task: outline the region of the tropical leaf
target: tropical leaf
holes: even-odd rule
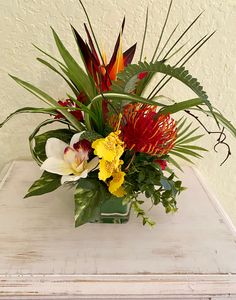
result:
[[[52,115],[56,115],[59,113],[53,108],[39,108],[29,107],[26,107],[19,109],[7,116],[7,118],[1,123],[0,124],[0,128],[12,118],[17,115],[19,114],[26,113],[39,113]]]
[[[142,40],[142,44],[141,48],[139,61],[143,60],[142,59],[143,52],[145,43],[147,30],[148,20],[148,8],[147,6],[146,14],[145,23],[144,32]]]
[[[16,81],[17,83],[23,87],[42,101],[44,102],[53,108],[58,110],[70,123],[73,127],[79,131],[83,130],[83,126],[81,124],[72,114],[62,107],[58,106],[58,104],[56,100],[55,100],[50,96],[49,95],[38,88],[29,83],[18,78],[14,76],[10,75],[10,77]]]
[[[168,162],[175,166],[176,168],[183,172],[184,172],[180,165],[177,163],[175,159],[172,159],[174,158],[169,156],[168,158]],[[172,169],[171,171],[173,172]]]
[[[190,88],[191,90],[195,92],[198,97],[203,100],[203,101],[208,107],[210,111],[212,111],[212,107],[209,101],[206,93],[203,88],[197,80],[197,79],[192,77],[189,73],[190,72],[184,68],[186,67],[174,67],[165,64],[161,62],[150,63],[144,62],[140,62],[137,64],[132,64],[127,66],[124,71],[118,74],[118,80],[112,84],[112,91],[119,93],[133,93],[135,90],[139,81],[138,75],[145,72],[150,73],[162,73],[173,77],[180,81]]]
[[[61,186],[61,176],[56,174],[49,173],[45,171],[44,171],[41,177],[36,181],[33,184],[29,189],[27,193],[24,198],[27,198],[32,196],[36,196],[51,192],[55,190],[59,187]]]
[[[40,58],[37,58],[37,60],[46,66],[60,76],[64,79],[69,86],[76,96],[79,95],[79,92],[67,78],[52,65],[48,62]]]
[[[236,129],[232,123],[227,119],[219,112],[213,107],[214,111],[214,114],[221,125],[223,125],[232,135],[232,136],[236,138]],[[196,107],[192,108],[189,109],[192,110],[200,112],[208,116],[213,117],[213,115],[211,111]]]
[[[203,156],[194,151],[188,149],[184,147],[179,147],[175,146],[174,149],[175,151],[185,154],[199,158],[203,158],[201,157]]]
[[[181,144],[181,146],[187,149],[191,149],[201,151],[207,152],[208,150],[205,148],[193,145],[187,145],[189,144],[184,145],[186,144]]]
[[[182,159],[187,161],[192,164],[194,164],[194,162],[187,157],[187,156],[182,154],[177,151],[171,150],[169,153]]]
[[[94,112],[87,106],[83,104],[83,103],[79,101],[75,98],[68,94],[66,95],[79,107],[81,111],[83,111],[91,117],[96,123],[98,122],[98,118],[96,114],[96,112]]]
[[[165,60],[174,48],[182,39],[191,28],[197,21],[199,19],[203,12],[201,12],[190,24],[179,37],[167,52],[164,57],[163,60]]]
[[[205,135],[203,134],[195,136],[194,136],[187,139],[183,141],[185,144],[194,142],[195,141],[199,139]]]
[[[104,184],[96,178],[81,178],[78,183],[74,194],[75,206],[75,227],[77,227],[84,224],[90,220],[96,220],[100,211],[100,206],[102,202],[106,197],[107,192]]]
[[[166,17],[164,22],[162,28],[158,41],[157,45],[153,54],[151,61],[152,62],[154,61],[155,57],[160,45],[165,29],[167,24],[171,9],[173,1],[174,0],[170,0],[170,1]]]
[[[37,135],[41,128],[55,122],[60,122],[60,123],[68,125],[67,121],[56,119],[48,119],[50,120],[46,120],[38,125],[30,136],[29,141],[30,149],[32,156],[39,165],[41,165],[46,158],[45,147],[47,139],[53,137],[57,138],[67,143],[69,143],[71,138],[76,132],[68,129],[60,129],[48,131],[39,135]]]
[[[92,142],[100,138],[103,138],[103,136],[94,131],[85,131],[83,134],[82,132],[81,139],[85,139],[89,141],[90,142]]]
[[[203,100],[198,98],[188,100],[173,104],[174,105],[165,105],[162,103],[155,101],[146,99],[140,96],[135,95],[131,94],[121,93],[116,93],[108,92],[101,95],[99,95],[93,98],[89,106],[88,106],[91,110],[91,105],[99,101],[101,102],[104,99],[123,102],[137,102],[145,104],[153,105],[163,107],[159,112],[158,114],[166,114],[170,113],[172,114],[192,107],[198,105],[203,104]]]
[[[55,58],[51,55],[45,51],[41,49],[37,46],[34,44],[32,44],[35,48],[45,55],[49,57],[49,58],[53,60],[61,66],[65,68],[67,68],[65,64],[62,63],[62,62]]]
[[[57,46],[60,53],[67,66],[68,70],[67,68],[68,75],[71,80],[77,87],[79,91],[83,91],[88,97],[90,99],[94,97],[96,93],[95,91],[96,91],[95,83],[90,80],[90,78],[83,70],[74,59],[66,48],[53,28],[52,29],[53,35]]]
[[[158,106],[157,105],[163,106],[162,104],[151,100],[148,100],[140,96],[128,94],[126,93],[117,93],[108,92],[101,94],[94,97],[91,102],[89,106],[89,107],[93,104],[104,99],[111,100],[120,101],[135,102],[139,102],[145,104],[154,105]]]
[[[195,132],[200,128],[198,127],[196,128],[193,129],[193,130],[186,132],[186,135],[184,135],[185,133],[185,131],[183,130],[178,137],[176,141],[176,145],[178,145],[182,143],[183,143],[183,141],[185,142],[187,138],[188,138]],[[188,125],[188,129],[190,129],[190,128]]]
[[[192,123],[188,124],[186,122],[187,118],[181,118],[177,123],[177,138],[175,144],[173,148],[168,154],[172,156],[169,158],[169,162],[171,163],[175,166],[180,169],[180,167],[178,163],[174,160],[173,161],[172,155],[176,156],[191,163],[193,163],[189,157],[202,158],[202,155],[197,152],[208,151],[207,149],[195,145],[191,145],[191,143],[201,138],[204,135],[194,135],[195,132],[199,129],[198,127],[193,129],[191,129]]]
[[[179,102],[172,105],[169,105],[162,108],[160,110],[158,113],[159,114],[169,114],[167,113],[173,114],[177,112],[182,111],[189,108],[199,105],[203,104],[205,102],[202,99],[198,98],[188,100]]]

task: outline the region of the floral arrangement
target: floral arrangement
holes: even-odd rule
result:
[[[39,113],[48,115],[47,119],[37,126],[29,138],[30,149],[33,157],[43,171],[42,175],[30,188],[25,198],[51,192],[63,185],[74,188],[75,214],[75,227],[88,222],[126,222],[131,208],[141,217],[144,224],[154,225],[142,207],[145,200],[154,206],[162,203],[167,213],[177,211],[176,198],[184,188],[172,168],[182,170],[177,158],[192,162],[191,157],[200,158],[206,149],[194,144],[204,134],[197,134],[188,119],[193,117],[208,133],[217,134],[216,146],[223,143],[228,149],[226,160],[230,154],[230,149],[226,141],[225,127],[235,137],[236,129],[211,103],[199,82],[184,66],[192,57],[214,34],[205,35],[183,54],[179,60],[170,65],[176,54],[183,51],[185,45],[179,45],[185,35],[197,21],[201,14],[171,44],[178,26],[175,27],[167,39],[163,42],[165,29],[170,13],[172,1],[169,6],[167,15],[156,47],[151,58],[143,58],[148,22],[148,9],[146,15],[142,43],[138,54],[139,58],[137,64],[131,64],[138,45],[134,44],[123,53],[122,38],[125,22],[124,18],[111,58],[108,62],[105,52],[100,49],[84,4],[80,1],[89,25],[84,24],[87,42],[81,36],[72,25],[71,27],[78,47],[78,54],[82,58],[83,66],[79,65],[66,48],[56,32],[52,29],[53,36],[62,60],[55,58],[50,54],[36,46],[39,51],[55,64],[38,57],[38,61],[62,77],[66,82],[70,91],[63,100],[59,101],[33,85],[18,78],[10,75],[16,82],[49,106],[40,108],[28,107],[21,108],[9,116],[0,126],[1,127],[14,115],[22,113]],[[196,94],[195,98],[182,101],[175,101],[161,95],[160,91],[173,77],[192,90]],[[217,129],[210,132],[200,119],[199,114],[207,115],[214,122]],[[52,123],[60,124],[59,128],[39,133],[39,131]],[[175,119],[175,114],[181,111],[186,115],[179,119]],[[154,87],[148,95],[146,87]],[[162,78],[155,82],[157,72]],[[138,198],[142,193],[146,200]]]

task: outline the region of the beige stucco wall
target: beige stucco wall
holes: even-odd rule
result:
[[[8,77],[7,73],[14,74],[29,81],[40,87],[56,98],[63,98],[67,91],[62,80],[48,70],[34,59],[40,54],[30,45],[34,43],[57,56],[57,52],[53,42],[49,26],[53,26],[76,56],[76,48],[70,29],[69,23],[73,24],[79,31],[83,33],[82,23],[85,18],[77,0],[0,0],[0,35],[1,39],[0,54],[0,120],[16,109],[25,106],[42,106],[39,101],[17,85]],[[236,43],[235,35],[236,21],[236,0],[174,0],[171,21],[168,26],[168,33],[180,19],[180,29],[184,28],[196,15],[205,10],[204,15],[184,40],[191,38],[189,45],[205,34],[217,28],[217,33],[213,38],[188,65],[192,74],[196,75],[203,84],[213,104],[222,110],[226,116],[236,124]],[[83,0],[92,19],[96,33],[101,43],[109,53],[115,41],[124,13],[126,17],[126,26],[124,38],[124,46],[127,47],[136,41],[141,42],[146,7],[149,5],[150,15],[150,25],[148,30],[145,54],[150,57],[154,48],[167,8],[169,0]],[[228,134],[228,141],[231,145],[232,151],[232,157],[224,166],[220,167],[220,163],[224,157],[224,148],[220,149],[218,155],[212,150],[214,143],[213,138],[206,137],[205,142],[212,151],[208,154],[204,160],[197,162],[198,167],[232,219],[236,222],[236,198],[235,194],[236,180],[236,141]],[[43,117],[34,115],[20,116],[8,123],[0,133],[0,168],[8,161],[13,159],[30,157],[28,146],[27,137]],[[187,99],[193,95],[180,85],[174,82],[162,92],[175,99]]]

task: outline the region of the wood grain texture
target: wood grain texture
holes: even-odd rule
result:
[[[79,228],[74,229],[73,216],[74,205],[71,191],[61,188],[52,194],[25,199],[23,197],[31,183],[40,176],[40,169],[32,161],[17,161],[9,166],[7,174],[1,176],[2,181],[0,191],[0,299],[116,299],[167,299],[236,299],[236,238],[232,228],[212,196],[208,194],[193,169],[186,167],[183,182],[189,189],[179,197],[179,211],[173,215],[166,215],[161,207],[154,208],[149,214],[158,222],[154,229],[142,226],[140,221],[133,214],[128,224],[87,224]],[[151,206],[147,202],[146,209]]]

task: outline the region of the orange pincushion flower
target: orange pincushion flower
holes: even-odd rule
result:
[[[122,126],[122,138],[124,142],[127,149],[132,150],[136,152],[143,152],[152,155],[156,155],[161,156],[166,154],[173,148],[177,135],[176,124],[173,118],[171,118],[169,114],[167,115],[157,115],[155,106],[151,106],[147,105],[143,106],[142,104],[130,104],[125,107],[123,115]]]

